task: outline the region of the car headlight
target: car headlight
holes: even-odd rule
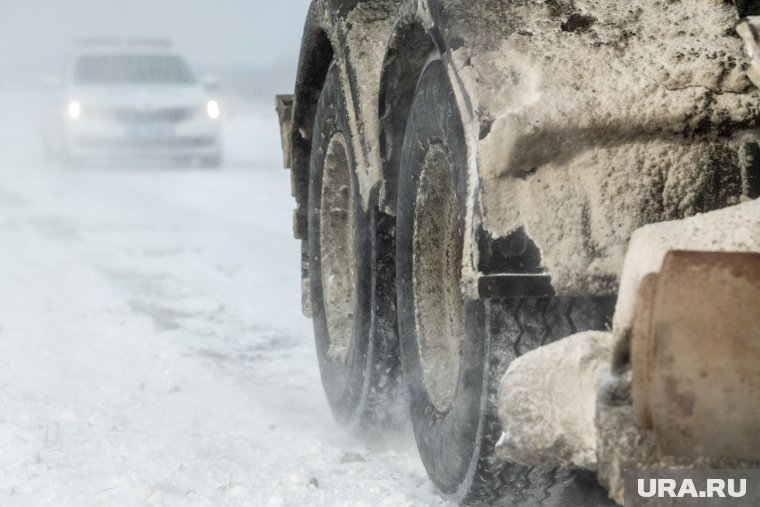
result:
[[[68,105],[68,115],[70,118],[75,120],[80,118],[81,114],[81,106],[79,102],[75,101],[70,101]]]
[[[220,108],[219,103],[215,100],[210,100],[207,104],[207,113],[210,119],[218,119],[220,115]]]

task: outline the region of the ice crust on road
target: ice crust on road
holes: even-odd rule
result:
[[[188,168],[94,168],[66,171],[39,157],[34,110],[37,97],[0,99],[0,135],[4,140],[0,169],[0,506],[400,506],[445,505],[428,481],[407,432],[374,444],[364,444],[334,424],[322,392],[309,322],[300,315],[299,244],[291,238],[290,176],[275,163],[251,164],[248,142],[259,127],[277,132],[274,111],[267,121],[244,115],[229,119],[226,128],[230,165],[218,171]]]

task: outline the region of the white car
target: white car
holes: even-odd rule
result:
[[[220,166],[222,154],[220,139],[220,107],[207,90],[212,84],[209,80],[199,81],[184,58],[170,50],[167,43],[125,42],[89,46],[76,51],[67,63],[63,76],[57,79],[61,93],[46,118],[45,131],[46,149],[63,159],[68,164],[97,160],[160,159],[177,161],[193,159],[208,167]]]

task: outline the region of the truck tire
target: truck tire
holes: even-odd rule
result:
[[[429,59],[418,82],[402,148],[397,219],[396,268],[401,359],[410,399],[410,413],[418,450],[431,480],[444,495],[465,505],[506,501],[511,505],[606,505],[606,495],[589,473],[532,468],[501,462],[493,452],[501,432],[496,410],[497,391],[502,376],[512,359],[529,350],[581,330],[603,328],[611,312],[612,300],[546,298],[503,301],[467,300],[460,288],[466,200],[468,195],[467,154],[461,116],[442,61],[435,55]]]
[[[342,92],[338,67],[333,63],[328,72],[318,103],[313,134],[310,164],[308,227],[309,274],[316,346],[323,387],[331,409],[337,421],[360,432],[396,423],[405,411],[397,392],[401,387],[395,312],[388,316],[395,297],[393,282],[395,266],[393,262],[394,245],[392,233],[395,223],[376,209],[369,213],[364,211],[360,197],[344,97]]]

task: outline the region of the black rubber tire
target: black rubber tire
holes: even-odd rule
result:
[[[593,474],[532,468],[504,463],[494,455],[494,447],[501,433],[496,411],[496,400],[499,383],[511,360],[528,350],[583,330],[605,328],[614,302],[611,298],[591,299],[533,299],[485,302],[464,299],[464,337],[461,347],[461,359],[455,392],[450,407],[443,412],[433,403],[424,383],[417,332],[414,293],[414,224],[422,167],[431,146],[445,150],[453,172],[460,217],[460,235],[464,226],[465,201],[467,197],[467,155],[461,116],[443,64],[439,58],[432,57],[426,65],[418,84],[408,122],[402,151],[397,216],[397,240],[396,259],[400,349],[404,373],[410,397],[410,412],[418,450],[431,481],[448,498],[466,504],[487,504],[500,503],[532,505],[589,505],[606,504],[606,494],[596,483]]]
[[[312,141],[309,188],[308,233],[309,272],[315,339],[323,387],[336,421],[371,438],[378,428],[395,425],[406,416],[404,394],[398,350],[395,308],[394,220],[376,209],[366,213],[362,207],[346,110],[346,104],[341,87],[338,67],[333,63],[328,72],[318,104]],[[321,197],[326,155],[331,138],[340,133],[346,140],[346,148],[354,198],[356,283],[354,289],[354,306],[351,342],[346,362],[337,361],[328,354],[331,339],[328,328],[323,287],[321,249]]]

